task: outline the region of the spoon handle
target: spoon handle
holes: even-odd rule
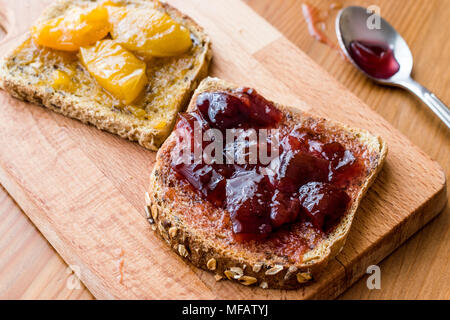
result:
[[[411,78],[407,79],[398,83],[399,85],[413,93],[427,105],[446,125],[450,129],[450,112],[447,106],[431,92],[420,84]]]

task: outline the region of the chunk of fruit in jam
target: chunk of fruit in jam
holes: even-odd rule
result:
[[[208,121],[215,127],[221,130],[232,128],[265,127],[273,126],[281,120],[282,114],[274,105],[259,95],[253,89],[241,89],[235,93],[225,92],[205,92],[199,95],[197,99],[197,106],[204,118]]]
[[[204,118],[214,126],[220,129],[237,128],[242,122],[240,114],[239,116],[241,102],[238,98],[230,94],[223,92],[207,92],[200,94],[197,98],[197,106]]]
[[[202,151],[207,144],[202,138],[205,131],[209,129],[208,123],[197,113],[179,113],[177,122],[175,126],[175,130],[177,146],[175,152],[179,152],[173,156],[172,163],[175,165],[179,163],[186,163],[192,160],[192,163],[197,162],[201,162],[203,158],[195,159],[194,156],[194,152],[199,149],[200,153],[199,156],[202,156]],[[196,129],[198,133],[194,133]],[[186,155],[187,151],[190,153]]]
[[[191,112],[192,113],[179,113],[178,115],[178,119],[176,125],[176,129],[183,129],[187,130],[189,134],[194,134],[195,126],[197,123],[199,130],[200,128],[203,132],[209,129],[209,125],[199,114]]]
[[[167,57],[180,55],[190,49],[192,45],[189,30],[174,20],[167,14],[157,10],[127,7],[107,6],[110,16],[110,22],[112,26],[111,36],[119,43],[129,50],[134,52],[144,57]]]
[[[314,226],[324,231],[334,224],[344,214],[348,207],[351,198],[342,190],[329,183],[311,182],[299,188],[299,198],[303,211],[307,215]]]
[[[208,166],[204,164],[178,164],[173,167],[175,171],[187,180],[196,190],[200,190],[205,198],[216,206],[222,206],[224,199],[226,181],[224,176],[222,175],[211,166]]]
[[[146,74],[146,64],[137,58],[130,52],[117,43],[112,40],[103,40],[98,42],[93,46],[80,48],[80,55],[82,63],[93,77],[97,80],[99,84],[121,102],[125,104],[129,104],[137,98],[144,88],[148,81]]]
[[[72,81],[70,76],[64,71],[60,70],[55,70],[53,74],[53,78],[52,87],[55,89],[61,89],[70,90],[73,86],[73,81]]]
[[[276,188],[284,192],[296,192],[302,184],[312,181],[328,181],[329,166],[329,162],[323,159],[308,154],[293,150],[285,150],[281,155],[279,159],[275,159],[272,163],[272,165],[278,161],[278,167],[274,170],[276,174],[270,177],[272,185]]]
[[[351,155],[346,155],[346,150],[341,144],[336,142],[332,142],[324,145],[318,150],[326,160],[331,161],[335,169],[338,169],[344,166],[352,163],[356,159]]]
[[[363,171],[363,166],[356,158],[350,150],[346,150],[343,145],[335,142],[331,142],[322,146],[321,151],[322,156],[327,160],[330,161],[330,166],[329,181],[331,181],[337,185],[342,186],[348,185],[353,177],[361,175]]]
[[[328,181],[329,167],[329,162],[322,158],[312,154],[309,150],[309,141],[302,135],[299,136],[291,133],[283,138],[281,142],[281,147],[282,151],[279,157],[271,161],[269,168],[272,173],[269,177],[272,186],[284,192],[296,192],[301,185],[311,181]]]
[[[31,32],[33,38],[36,43],[43,46],[58,50],[67,51],[77,51],[80,47],[91,45],[107,36],[111,28],[108,19],[108,12],[106,8],[99,6],[98,7],[80,8],[73,8],[64,15],[44,22],[32,27]]]
[[[325,143],[315,138],[312,132],[301,132],[294,130],[282,140],[282,144],[283,152],[280,157],[278,181],[279,188],[286,191],[292,191],[297,187],[307,182],[332,182],[337,185],[343,187],[347,185],[353,177],[359,176],[362,172],[362,166],[351,151],[346,149],[343,145],[337,142]]]
[[[226,186],[226,207],[229,212],[233,226],[233,230],[235,234],[266,234],[271,232],[272,228],[268,214],[267,202],[269,195],[264,185],[264,177],[254,170],[250,171],[244,170],[237,170],[230,179],[227,179]]]
[[[298,198],[295,193],[294,195],[288,193],[284,193],[279,190],[275,190],[271,200],[270,207],[271,212],[270,213],[271,225],[276,228],[281,226],[285,224],[295,222],[298,218],[300,214],[300,203]]]
[[[254,89],[250,88],[239,88],[236,93],[242,102],[240,110],[250,121],[254,126],[266,127],[270,127],[280,122],[283,116],[280,110],[277,109],[273,104],[257,93]]]

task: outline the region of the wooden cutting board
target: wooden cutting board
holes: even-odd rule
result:
[[[244,287],[228,281],[216,282],[212,276],[187,264],[152,233],[143,213],[144,196],[155,155],[135,144],[38,107],[20,102],[0,90],[0,181],[42,233],[70,266],[78,270],[82,281],[97,298],[166,299],[280,299],[334,298],[363,275],[368,266],[380,261],[442,210],[446,201],[445,175],[440,167],[367,106],[343,87],[277,31],[239,0],[172,0],[167,1],[192,17],[203,26],[213,41],[214,56],[211,74],[242,85],[253,86],[270,99],[369,130],[384,137],[389,144],[389,154],[384,168],[358,210],[346,245],[340,255],[330,263],[324,275],[311,285],[296,291],[267,290]],[[6,38],[0,40],[0,54],[13,47],[19,35],[25,32],[49,0],[35,0],[24,3],[12,0],[0,0],[0,29],[6,30]]]

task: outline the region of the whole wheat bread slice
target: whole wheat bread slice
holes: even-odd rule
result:
[[[190,30],[194,45],[190,51],[181,57],[155,59],[157,65],[152,70],[152,74],[160,74],[157,85],[161,91],[158,95],[152,92],[155,86],[150,78],[150,84],[146,90],[142,106],[147,112],[149,118],[143,119],[135,117],[132,113],[117,109],[114,105],[106,103],[100,98],[95,101],[92,97],[92,89],[87,86],[80,89],[81,94],[54,89],[48,81],[55,67],[51,65],[41,65],[31,64],[23,58],[25,49],[32,51],[30,38],[30,34],[25,35],[24,43],[7,55],[0,64],[0,86],[16,98],[43,106],[69,117],[94,125],[98,128],[137,142],[146,148],[156,150],[168,136],[173,126],[177,112],[184,110],[192,93],[202,79],[207,76],[208,68],[212,56],[209,38],[200,26],[189,17],[167,4],[149,0],[128,0],[123,2],[130,5],[142,8],[155,8],[169,14],[172,18],[186,27]],[[39,19],[38,23],[60,16],[72,8],[89,5],[95,5],[97,1],[83,0],[60,0],[48,7]],[[177,68],[181,63],[181,59],[193,54],[192,59],[192,65],[188,65]],[[76,75],[85,79],[89,76],[80,63],[77,67],[80,73]],[[185,72],[181,79],[167,71],[172,65],[178,73]],[[95,80],[91,77],[95,90],[101,90]]]
[[[175,133],[169,137],[158,152],[155,166],[151,174],[149,191],[146,195],[147,212],[148,218],[154,229],[174,251],[187,261],[198,267],[216,273],[216,279],[229,278],[246,285],[258,285],[264,288],[272,288],[289,289],[296,288],[318,276],[329,260],[336,256],[342,248],[348,235],[353,218],[360,202],[380,170],[387,154],[387,147],[384,141],[364,130],[351,128],[343,124],[326,120],[300,111],[296,109],[275,104],[284,114],[284,121],[291,126],[298,124],[309,126],[323,126],[327,135],[351,150],[362,148],[366,151],[364,158],[366,169],[363,177],[347,190],[352,199],[349,208],[338,225],[316,243],[298,259],[293,259],[287,255],[277,254],[277,249],[263,241],[240,243],[230,240],[231,229],[223,231],[219,226],[221,218],[229,214],[223,209],[217,208],[205,201],[191,188],[184,188],[180,182],[170,174],[170,152],[175,144]],[[199,94],[206,91],[220,91],[236,89],[236,86],[216,78],[207,78],[197,87],[187,111],[196,109],[196,99]],[[292,239],[307,237],[310,229],[296,231],[301,234],[292,235]]]

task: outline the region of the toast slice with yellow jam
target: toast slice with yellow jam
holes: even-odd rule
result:
[[[0,85],[15,98],[44,106],[56,112],[137,142],[148,149],[157,150],[169,134],[174,124],[177,112],[184,110],[194,89],[207,74],[211,57],[210,40],[201,27],[188,17],[169,5],[154,1],[135,0],[115,1],[63,0],[50,6],[30,30],[22,44],[5,57],[0,66]]]

